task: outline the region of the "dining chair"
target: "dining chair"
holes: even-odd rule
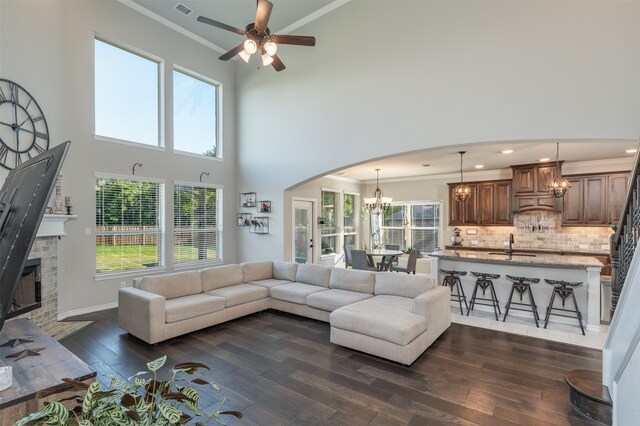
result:
[[[415,275],[416,271],[417,261],[420,251],[415,249],[410,252],[407,263],[407,267],[401,267],[397,265],[391,265],[390,271],[401,272],[405,272],[408,274],[412,273]]]
[[[386,250],[400,250],[400,245],[392,244],[386,244],[385,247]]]
[[[373,271],[377,271],[377,268],[368,265],[368,262],[365,250],[358,250],[352,249],[351,251],[352,269],[367,270]]]
[[[345,245],[344,247],[345,257],[344,255],[345,263],[345,268],[352,267],[352,261],[351,252],[354,247],[353,245]]]
[[[378,270],[389,270],[390,266],[393,265],[397,265],[397,260],[398,256],[390,257],[389,261],[387,261],[387,256],[383,256],[380,263],[379,261],[377,264]],[[385,246],[385,250],[400,250],[400,245],[392,244],[386,244]]]

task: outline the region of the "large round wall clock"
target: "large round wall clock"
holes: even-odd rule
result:
[[[47,123],[43,113],[35,99],[20,85],[12,81],[0,78],[0,166],[8,169],[12,169],[31,158],[49,149],[49,135]]]

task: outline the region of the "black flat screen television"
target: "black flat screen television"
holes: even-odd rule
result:
[[[0,191],[0,330],[1,330],[11,306],[24,267],[33,244],[47,205],[63,162],[70,145],[68,141],[29,160],[10,171]]]

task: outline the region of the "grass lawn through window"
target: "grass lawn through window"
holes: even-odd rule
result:
[[[117,246],[96,245],[96,273],[103,273],[116,272],[141,269],[158,266],[158,246],[154,245],[115,245]],[[198,260],[198,251],[197,247],[187,246],[176,246],[174,249],[174,264],[193,262]],[[208,248],[207,251],[207,259],[212,260],[217,258],[215,249]]]

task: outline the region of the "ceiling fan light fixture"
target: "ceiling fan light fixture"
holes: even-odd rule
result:
[[[271,64],[274,60],[272,56],[271,57],[268,53],[264,53],[262,56],[262,60],[263,66],[267,66]]]
[[[243,50],[237,55],[239,56],[247,63],[248,63],[251,56],[252,55],[245,50]]]
[[[255,41],[251,39],[247,39],[244,43],[244,50],[250,55],[256,52],[258,47],[256,42]]]
[[[277,50],[278,47],[276,43],[271,40],[269,40],[264,44],[264,48],[266,52],[269,56],[272,56],[276,54]]]

